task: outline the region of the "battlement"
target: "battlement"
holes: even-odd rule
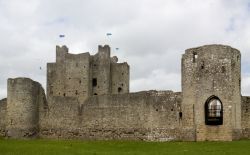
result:
[[[108,45],[103,45],[105,46],[99,45],[98,46],[98,52],[110,52],[110,46]]]
[[[240,51],[236,49],[231,47],[232,46],[217,44],[212,44],[210,45],[206,45],[193,48],[190,48],[185,50],[185,54],[183,55],[196,55],[208,53],[211,55],[215,55],[226,56],[231,57],[228,55],[233,54],[240,55]]]
[[[56,62],[60,62],[64,61],[65,57],[65,56],[68,52],[68,50],[67,46],[63,45],[64,46],[58,46],[57,44],[56,49]]]

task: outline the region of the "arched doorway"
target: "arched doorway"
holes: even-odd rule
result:
[[[223,123],[223,105],[220,99],[216,96],[212,96],[208,98],[205,104],[205,124],[208,125],[222,125]]]

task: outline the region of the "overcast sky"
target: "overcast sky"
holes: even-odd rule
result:
[[[7,92],[6,87],[7,78],[22,77],[28,77],[41,83],[46,89],[46,62],[55,62],[55,46],[58,44],[66,44],[69,48],[71,53],[80,53],[85,52],[96,53],[98,44],[110,44],[112,51],[112,55],[117,55],[120,62],[127,61],[130,66],[130,75],[131,80],[130,87],[130,91],[151,90],[149,89],[181,91],[181,56],[187,48],[195,47],[207,44],[227,44],[240,50],[242,55],[242,95],[250,95],[250,0],[0,0],[0,98],[6,97]],[[59,34],[64,34],[65,38],[60,41]],[[109,32],[113,34],[109,38],[105,35]],[[119,47],[119,51],[114,49]]]

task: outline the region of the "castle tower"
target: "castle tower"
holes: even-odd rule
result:
[[[110,47],[107,45],[103,46],[99,45],[98,48],[98,53],[93,56],[92,57],[91,68],[92,66],[92,95],[96,95],[109,94],[111,93],[111,86],[110,88],[111,82],[111,77],[110,79],[111,71],[110,52]]]
[[[218,45],[207,45],[201,47],[193,48],[186,50],[182,57],[182,90],[183,94],[182,115],[183,130],[188,132],[192,130],[196,138],[194,140],[200,141],[209,140],[218,140],[227,141],[233,140],[240,131],[241,127],[241,56],[238,50],[228,46]]]
[[[8,79],[7,98],[7,109],[6,126],[7,136],[13,138],[25,138],[32,137],[36,136],[39,130],[39,105],[42,105],[42,103],[46,102],[45,94],[43,89],[39,83],[27,78],[17,78],[15,79]]]
[[[87,52],[78,54],[72,54],[68,52],[68,48],[65,46],[59,47],[58,45],[56,48],[56,63],[47,63],[47,95],[48,99],[53,96],[70,97],[76,97],[81,105],[87,98],[93,95],[114,94],[120,94],[129,92],[129,66],[126,62],[124,63],[118,63],[117,57],[110,57],[110,47],[107,45],[101,46],[100,44],[98,47],[98,51],[95,55],[91,55]]]
[[[90,55],[87,51],[87,53],[75,54],[70,54],[68,53],[68,49],[65,45],[61,47],[57,46],[56,49],[56,62],[54,63],[48,63],[47,66],[47,94],[48,100],[50,96],[77,97],[79,100],[79,102],[83,102],[90,94],[90,85],[89,87],[90,79],[89,77],[90,73]]]

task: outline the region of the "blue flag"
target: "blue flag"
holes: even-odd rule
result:
[[[113,34],[111,33],[106,33],[107,36],[111,36]]]
[[[62,35],[62,34],[58,36],[61,38],[65,37],[65,35]]]

